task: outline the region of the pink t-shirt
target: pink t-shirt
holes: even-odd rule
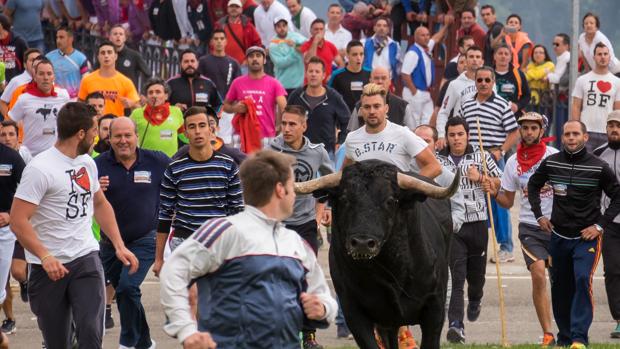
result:
[[[275,131],[276,111],[277,106],[276,102],[276,98],[280,96],[286,96],[287,94],[285,90],[280,83],[273,77],[266,75],[259,79],[251,79],[248,75],[244,75],[234,80],[231,85],[225,100],[232,101],[240,101],[249,95],[254,101],[257,108],[257,115],[259,119],[261,127],[261,138],[268,137],[275,137],[276,133]]]

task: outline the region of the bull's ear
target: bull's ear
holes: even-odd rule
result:
[[[402,208],[410,208],[417,203],[424,202],[427,198],[427,196],[416,190],[400,190],[399,195],[399,203]]]
[[[336,195],[337,187],[335,188],[328,188],[316,190],[312,192],[313,197],[317,199],[320,203],[324,203]]]

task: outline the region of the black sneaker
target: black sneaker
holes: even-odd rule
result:
[[[475,322],[479,317],[481,310],[481,302],[479,301],[471,301],[468,303],[467,312],[467,317],[470,322]]]
[[[352,339],[352,337],[351,333],[346,325],[338,325],[337,328],[337,338],[341,338]]]
[[[323,349],[324,347],[317,342],[315,336],[315,331],[309,331],[307,332],[303,332],[303,338],[302,342],[303,346],[303,349]]]
[[[447,333],[447,340],[451,343],[456,343],[465,344],[465,336],[464,329],[461,325],[457,323],[454,323],[450,325],[450,326]]]
[[[25,282],[19,282],[20,290],[20,296],[23,302],[28,303],[28,291],[27,293],[28,288],[27,281],[23,281]]]
[[[105,329],[110,329],[114,327],[115,325],[114,318],[113,320],[111,308],[106,306],[105,315]]]
[[[2,323],[1,327],[0,328],[1,332],[7,334],[14,334],[16,331],[16,324],[15,320],[7,319],[5,319]]]

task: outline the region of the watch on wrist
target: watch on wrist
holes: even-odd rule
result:
[[[595,229],[600,233],[602,233],[603,232],[603,228],[599,225],[598,224],[594,224]]]

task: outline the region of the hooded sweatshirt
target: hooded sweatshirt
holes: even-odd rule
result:
[[[294,150],[284,142],[282,135],[279,135],[271,141],[269,145],[272,150],[294,156],[297,162],[294,166],[295,182],[304,182],[316,178],[318,173],[321,175],[326,175],[334,172],[332,163],[323,144],[312,144],[307,137],[303,136],[303,144],[300,150]],[[287,225],[291,225],[295,226],[304,224],[316,218],[315,205],[316,201],[312,194],[297,195],[295,201],[293,215],[283,222]]]

